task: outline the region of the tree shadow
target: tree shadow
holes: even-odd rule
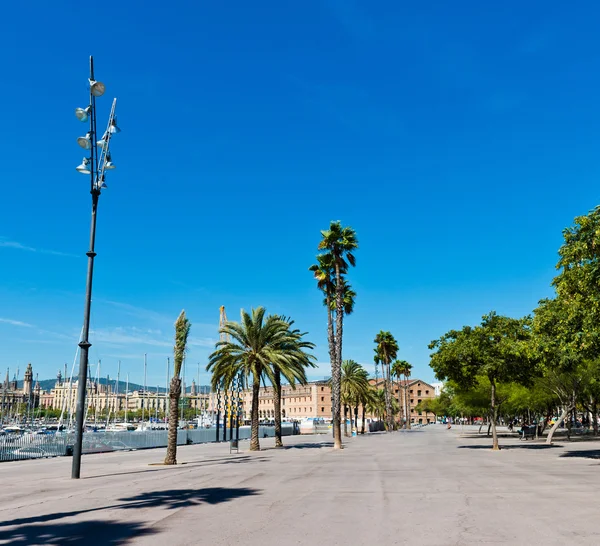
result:
[[[201,489],[177,489],[145,492],[134,496],[118,499],[119,504],[114,504],[95,508],[48,514],[6,521],[0,521],[0,527],[38,523],[42,523],[55,520],[108,509],[120,509],[124,510],[163,507],[169,510],[204,504],[217,504],[230,501],[239,498],[257,495],[261,491],[250,488],[229,488],[214,487]]]
[[[334,442],[324,442],[322,443],[300,443],[289,445],[285,445],[283,449],[313,449],[334,448]]]
[[[600,449],[596,449],[594,450],[586,450],[572,451],[568,451],[560,455],[560,457],[579,458],[600,459]]]
[[[180,463],[177,465],[165,465],[157,464],[155,468],[148,469],[106,474],[87,476],[81,479],[89,480],[107,477],[146,473],[151,472],[162,472],[185,466],[188,467],[193,467],[212,466],[230,464],[239,464],[252,461],[253,462],[264,462],[269,459],[265,457],[252,457],[246,456],[238,457],[232,456],[232,458],[226,460],[220,459],[197,461],[188,461]]]
[[[81,544],[88,546],[115,546],[127,544],[134,537],[146,536],[157,533],[153,528],[144,527],[142,523],[93,520],[73,523],[33,525],[22,525],[14,529],[0,529],[0,543],[12,546],[28,546],[33,544],[56,545],[66,546]]]
[[[522,444],[504,445],[500,445],[500,450],[526,449],[535,450],[542,450],[556,448],[560,448],[564,446],[557,444],[550,444],[520,443]],[[484,449],[491,450],[492,448],[491,444],[484,445],[471,445],[457,446],[458,449]]]

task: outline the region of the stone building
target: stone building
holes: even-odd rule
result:
[[[398,402],[400,407],[400,412],[397,418],[400,422],[404,422],[405,418],[405,401],[407,401],[408,412],[411,423],[426,424],[435,422],[436,418],[435,413],[419,411],[417,407],[420,402],[426,399],[432,399],[436,397],[436,388],[420,379],[410,379],[408,380],[392,381],[392,394]],[[377,379],[377,388],[384,389],[384,382],[382,378]],[[370,383],[375,386],[375,379],[371,379]]]
[[[38,407],[42,392],[38,382],[33,383],[33,373],[32,364],[28,363],[24,376],[23,387],[18,389],[18,382],[16,373],[12,381],[9,380],[9,371],[7,370],[6,376],[4,381],[0,386],[0,421],[4,422],[15,417],[20,417],[29,411]]]
[[[304,418],[322,418],[329,421],[332,417],[331,408],[331,389],[327,381],[315,381],[302,385],[297,385],[295,388],[289,385],[282,385],[281,417],[286,420],[300,420]],[[272,385],[259,388],[259,419],[269,421],[274,419],[275,415],[274,392]],[[252,389],[246,389],[242,394],[242,404],[244,420],[251,420]]]

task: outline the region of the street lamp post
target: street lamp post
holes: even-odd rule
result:
[[[86,254],[88,258],[88,262],[82,336],[79,343],[80,351],[80,362],[79,366],[75,437],[73,449],[72,474],[71,478],[80,479],[80,473],[83,435],[85,426],[86,394],[88,359],[90,344],[89,339],[90,315],[95,247],[96,223],[98,200],[102,189],[106,189],[105,176],[105,171],[114,169],[111,159],[109,148],[111,136],[121,131],[117,128],[115,115],[116,105],[116,98],[112,104],[107,129],[100,140],[96,140],[96,98],[102,96],[106,90],[104,84],[94,79],[93,57],[90,57],[90,75],[89,79],[90,93],[89,105],[85,108],[77,108],[75,112],[77,118],[83,122],[89,121],[89,132],[83,137],[79,137],[77,141],[80,146],[89,152],[89,157],[84,157],[82,164],[75,169],[80,173],[90,175],[90,192],[92,196],[92,204],[90,238],[89,250]]]

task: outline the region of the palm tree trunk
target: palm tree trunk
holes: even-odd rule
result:
[[[333,314],[331,310],[331,296],[328,292],[326,295],[326,301],[328,317],[328,335],[329,353],[331,365],[332,383],[331,401],[332,405],[332,428],[334,443],[334,449],[342,449],[340,418],[341,378],[341,366],[337,366],[336,347],[333,320]]]
[[[282,439],[281,420],[281,372],[279,368],[275,367],[274,374],[274,401],[275,423],[275,447],[283,447]]]
[[[392,408],[390,386],[390,371],[389,362],[387,362],[387,355],[385,355],[384,362],[384,369],[385,379],[384,388],[386,411],[386,419],[388,431],[390,433],[393,429],[393,421]]]
[[[181,393],[181,379],[178,377],[173,377],[170,382],[169,403],[168,436],[168,440],[167,453],[164,462],[165,465],[176,465],[177,463],[176,457],[177,453],[177,438],[179,414],[178,415],[179,405],[179,401]]]
[[[361,430],[361,434],[364,435],[365,433],[365,428],[366,412],[365,403],[363,400],[362,407],[362,417]]]
[[[402,391],[401,384],[400,375],[397,376],[398,382],[397,381],[398,389],[398,404],[399,412],[401,408],[404,414],[401,397],[402,399],[401,392]],[[399,420],[399,422],[398,429],[402,428],[402,424]]]
[[[406,380],[405,389],[405,396],[406,418],[406,427],[409,431],[411,428],[411,408],[409,402],[408,381],[408,377],[405,373],[405,382]]]
[[[335,332],[335,365],[333,369],[332,384],[333,388],[332,397],[332,403],[334,434],[337,432],[337,436],[334,440],[334,449],[342,449],[340,420],[341,406],[341,373],[342,351],[343,323],[343,288],[339,263],[336,262],[335,268],[336,272],[336,317]]]
[[[259,436],[259,400],[260,378],[260,374],[254,374],[253,378],[251,414],[251,436],[250,451],[260,451]]]
[[[359,412],[358,402],[354,409],[354,425],[358,433],[358,410]]]

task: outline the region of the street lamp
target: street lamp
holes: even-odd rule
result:
[[[84,157],[82,163],[75,169],[80,173],[90,175],[90,192],[92,196],[92,207],[89,251],[87,252],[88,262],[82,336],[79,343],[80,351],[80,358],[76,412],[76,425],[71,478],[80,479],[80,473],[83,435],[85,426],[87,373],[88,365],[90,317],[93,271],[95,252],[96,215],[99,196],[102,190],[107,188],[105,181],[105,171],[115,168],[111,161],[109,146],[112,135],[117,133],[115,113],[116,107],[116,97],[113,101],[106,130],[101,141],[96,141],[96,98],[102,96],[105,92],[105,84],[94,79],[93,57],[90,57],[90,68],[89,87],[90,91],[89,104],[86,108],[77,108],[75,112],[76,118],[82,122],[89,122],[89,130],[86,135],[77,139],[79,145],[90,152],[88,157]]]

